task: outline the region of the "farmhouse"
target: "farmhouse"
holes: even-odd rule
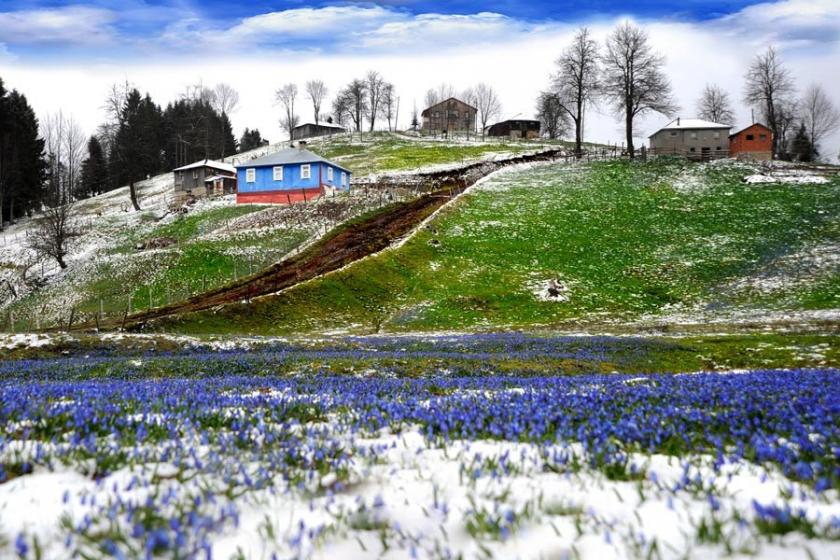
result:
[[[509,137],[515,139],[523,138],[532,139],[539,137],[541,125],[540,121],[520,119],[521,120],[507,120],[499,122],[487,128],[487,135],[494,137]]]
[[[731,126],[698,119],[683,119],[679,117],[649,137],[650,145],[650,154],[655,155],[680,155],[690,159],[707,160],[728,157],[729,145],[727,138]]]
[[[755,123],[729,136],[729,145],[730,155],[740,159],[763,160],[771,160],[773,155],[772,151],[773,139],[772,131],[767,127],[762,124]]]
[[[321,124],[306,123],[293,128],[291,135],[292,140],[302,140],[315,137],[324,136],[329,136],[346,132],[345,128],[336,125],[320,123]]]
[[[289,204],[300,201],[308,201],[335,190],[349,190],[351,174],[349,170],[329,161],[305,148],[305,142],[300,142],[298,148],[289,148],[248,161],[237,165],[238,188],[237,193],[237,203],[264,203]]]
[[[198,196],[203,196],[227,194],[233,194],[236,190],[236,170],[233,165],[207,159],[177,168],[173,171],[175,176],[174,186],[176,194]]]
[[[453,97],[431,106],[423,111],[421,115],[423,120],[422,129],[422,134],[435,135],[441,134],[446,135],[461,132],[475,132],[477,110],[476,108]]]

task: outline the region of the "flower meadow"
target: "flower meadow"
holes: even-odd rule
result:
[[[482,337],[450,340],[437,351],[428,339],[353,339],[343,348],[190,354],[181,356],[85,357],[0,363],[0,558],[44,558],[672,558],[741,555],[832,558],[840,554],[840,371],[826,369],[642,375],[584,373],[577,375],[527,374],[493,366],[493,352],[506,351],[523,364],[563,350],[596,358],[605,341],[559,341]],[[383,355],[382,366],[335,374],[329,361],[352,362]],[[456,369],[447,360],[457,350],[483,366],[480,370]]]

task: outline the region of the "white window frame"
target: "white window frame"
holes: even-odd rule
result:
[[[283,166],[274,166],[273,169],[273,181],[278,182],[282,182],[284,179],[284,171]]]
[[[194,169],[192,173],[192,178],[194,179],[198,179],[199,175],[199,173],[198,169]]]
[[[327,170],[327,180],[331,182],[334,180],[334,170],[332,167],[328,167]]]
[[[714,137],[715,139],[719,139],[720,137],[720,133],[721,132],[718,131],[714,132]]]
[[[346,186],[347,182],[347,173],[342,171],[341,176],[341,184],[342,186]]]
[[[311,165],[309,164],[304,164],[302,165],[301,166],[301,179],[310,179],[311,177]]]
[[[246,183],[255,183],[256,175],[256,169],[254,168],[249,168],[247,169],[246,170]]]

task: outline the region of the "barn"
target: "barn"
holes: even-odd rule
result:
[[[493,137],[507,137],[515,139],[523,138],[532,139],[538,138],[540,134],[541,124],[539,120],[533,120],[521,119],[519,120],[507,120],[496,123],[487,128],[487,135]]]
[[[773,155],[773,135],[771,130],[763,124],[755,123],[729,136],[729,148],[731,157],[736,157],[740,159],[762,160],[764,161],[771,160]]]
[[[250,203],[289,204],[301,201],[308,201],[333,191],[348,191],[350,187],[351,171],[329,161],[305,148],[305,142],[301,142],[298,147],[286,149],[241,163],[236,167],[238,180],[237,203]]]
[[[292,130],[291,136],[292,140],[302,140],[315,137],[328,136],[347,132],[345,128],[335,125],[322,123],[318,124],[310,123],[306,123],[295,127]]]
[[[423,120],[422,133],[429,135],[449,135],[464,132],[469,133],[475,131],[477,110],[476,108],[458,99],[452,97],[426,108],[421,114]]]
[[[656,132],[649,137],[651,155],[679,155],[690,159],[705,160],[729,157],[729,143],[727,139],[731,126],[698,119],[684,119],[678,117]]]
[[[233,165],[206,159],[174,169],[174,187],[176,195],[201,197],[212,195],[231,194],[236,192],[236,170]]]

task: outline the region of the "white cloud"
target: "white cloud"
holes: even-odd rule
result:
[[[10,44],[67,44],[86,45],[107,43],[114,39],[114,33],[111,26],[118,18],[113,11],[100,8],[81,6],[69,6],[52,9],[41,9],[0,12],[0,41]]]

